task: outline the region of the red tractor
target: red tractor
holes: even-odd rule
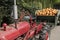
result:
[[[2,28],[0,28],[0,40],[48,40],[48,35],[49,37],[48,33],[50,32],[48,32],[50,29],[50,25],[46,24],[46,22],[40,22],[38,25],[35,20],[35,18],[34,20],[31,16],[30,19],[30,21],[28,23],[27,21],[17,22],[16,25],[17,25],[15,29],[15,24],[14,23],[9,25],[8,25],[5,23],[4,23]]]

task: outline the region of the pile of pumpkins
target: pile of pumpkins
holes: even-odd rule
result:
[[[57,9],[47,8],[46,9],[38,10],[36,10],[35,15],[38,16],[56,16],[58,12],[58,10]]]

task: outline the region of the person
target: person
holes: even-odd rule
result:
[[[31,15],[29,11],[27,10],[25,14],[25,16],[30,16]]]
[[[24,19],[25,21],[29,21],[31,15],[29,11],[27,10],[26,9]]]
[[[25,10],[23,8],[22,11],[20,13],[19,21],[23,21],[23,17],[25,16]]]

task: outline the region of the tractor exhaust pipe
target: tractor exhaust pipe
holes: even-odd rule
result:
[[[17,9],[16,0],[14,0],[14,5],[13,9],[14,7],[13,11],[14,15],[15,24],[15,28],[17,28],[17,22],[18,16]]]

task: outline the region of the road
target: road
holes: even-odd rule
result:
[[[60,26],[56,26],[55,28],[51,30],[50,39],[51,40],[60,40]]]

